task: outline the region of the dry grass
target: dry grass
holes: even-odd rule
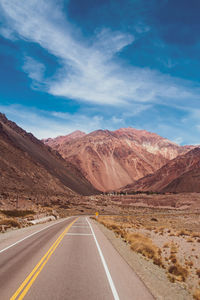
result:
[[[33,215],[36,213],[32,210],[1,210],[0,212],[5,215],[9,217],[24,217],[28,215]]]
[[[176,233],[172,232],[168,235],[171,236],[175,236],[175,234]]]
[[[191,237],[198,238],[200,238],[200,233],[196,232],[193,232],[191,235]]]
[[[163,248],[169,248],[169,243],[167,241],[163,246]]]
[[[200,289],[196,289],[194,292],[193,297],[195,300],[200,300]]]
[[[129,243],[132,250],[143,255],[145,257],[153,260],[154,264],[161,266],[163,265],[162,262],[160,252],[158,247],[153,244],[152,240],[145,236],[141,234],[137,233],[128,233],[125,238]]]
[[[187,242],[192,243],[194,240],[191,238],[189,238],[188,237]]]
[[[178,236],[188,236],[191,234],[189,232],[185,230],[182,230],[178,232],[177,235]]]
[[[16,227],[20,228],[20,223],[17,221],[13,219],[1,219],[0,221],[0,225],[2,225],[8,227]]]
[[[135,224],[132,223],[130,227],[130,223],[126,223],[116,222],[110,217],[101,217],[97,220],[109,229],[113,231],[118,235],[122,237],[125,241],[129,243],[132,250],[143,255],[145,257],[149,259],[152,259],[154,263],[155,264],[159,266],[163,266],[163,265],[161,257],[161,251],[157,246],[153,244],[152,240],[146,236],[139,233],[134,233],[129,231],[129,229],[133,228]]]
[[[191,261],[186,260],[185,265],[191,268],[192,266],[193,268],[194,263]]]
[[[180,264],[176,262],[176,263],[172,265],[168,268],[168,272],[173,275],[177,279],[175,280],[181,281],[185,281],[188,275],[188,270],[180,265]]]
[[[176,245],[173,243],[171,243],[171,251],[170,249],[171,254],[176,254],[178,252],[178,248],[177,245]]]
[[[200,217],[198,213],[197,214],[181,212],[155,213],[156,210],[147,212],[137,210],[133,216],[100,216],[98,221],[103,224],[108,228],[115,232],[115,234],[122,237],[125,242],[129,243],[132,250],[140,254],[149,260],[151,260],[157,265],[166,269],[166,274],[170,281],[171,282],[184,282],[184,285],[189,292],[193,295],[194,291],[199,288],[200,282],[199,256],[198,252],[200,240]],[[200,300],[196,295],[196,299]]]

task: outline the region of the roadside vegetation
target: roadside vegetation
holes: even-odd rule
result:
[[[139,213],[132,216],[99,216],[98,221],[100,223],[115,233],[117,237],[121,237],[124,242],[130,245],[130,248],[135,252],[165,270],[167,277],[171,283],[180,283],[190,292],[194,299],[200,300],[200,246],[200,215],[195,213],[194,214],[182,213],[182,214],[174,212],[166,214],[161,214],[160,212],[156,214],[151,213],[142,215]]]
[[[11,217],[23,217],[33,215],[35,214],[35,211],[31,210],[0,210],[1,213],[6,216]]]
[[[27,226],[29,226],[28,222],[27,221],[28,219],[32,219],[35,214],[36,213],[32,210],[0,210],[0,232],[4,232],[12,228],[19,228]]]
[[[32,210],[16,210],[18,209],[10,210],[0,210],[0,233],[3,233],[7,231],[7,230],[25,227],[32,226],[31,221],[38,218],[42,218],[51,215],[51,216],[55,216],[55,218],[57,218],[57,214],[53,209],[41,207],[41,208],[36,211]]]

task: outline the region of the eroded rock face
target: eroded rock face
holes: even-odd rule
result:
[[[189,150],[179,146],[153,133],[148,132],[144,130],[138,130],[131,128],[125,128],[114,131],[102,130],[98,130],[86,135],[87,134],[82,133],[77,136],[76,132],[70,135],[63,137],[59,137],[55,139],[48,139],[43,142],[55,149],[69,162],[75,165],[88,180],[98,189],[102,191],[115,190],[149,174],[153,173],[165,164],[171,159],[182,153],[184,153]],[[70,138],[75,135],[77,138]]]
[[[154,173],[143,178],[130,185],[129,185],[122,189],[127,192],[136,191],[146,191],[169,192],[200,192],[200,148],[198,147],[186,153],[178,156],[175,159],[171,160],[165,165]]]

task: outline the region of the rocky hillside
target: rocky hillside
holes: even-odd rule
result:
[[[65,161],[58,152],[45,145],[31,134],[25,131],[9,120],[2,114],[0,114],[0,171],[1,175],[0,184],[0,198],[3,199],[11,194],[16,195],[25,196],[29,198],[40,197],[40,195],[44,195],[48,202],[48,197],[52,197],[53,195],[58,198],[62,196],[74,195],[77,193],[87,195],[97,192],[78,170],[75,166]]]
[[[154,173],[144,177],[137,181],[132,184],[128,185],[124,188],[122,190],[126,192],[137,191],[146,191],[169,192],[200,192],[200,157],[200,148],[198,147],[190,151],[185,154],[181,155],[170,161],[165,165]]]
[[[114,190],[131,183],[149,174],[153,173],[167,163],[171,159],[180,154],[187,152],[189,148],[187,147],[181,147],[163,138],[156,134],[148,132],[144,130],[138,130],[131,128],[125,128],[114,131],[102,130],[98,130],[86,135],[80,131],[64,137],[59,137],[55,139],[49,139],[42,141],[46,144],[57,150],[66,160],[76,166],[83,175],[91,182],[93,186],[102,191]]]

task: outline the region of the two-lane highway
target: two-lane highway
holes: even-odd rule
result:
[[[55,224],[24,239],[0,252],[0,299],[4,300],[9,299],[89,299],[122,299],[126,300],[133,299],[137,300],[141,299],[153,299],[148,290],[132,270],[113,247],[95,223],[86,217],[71,217],[61,222]]]

